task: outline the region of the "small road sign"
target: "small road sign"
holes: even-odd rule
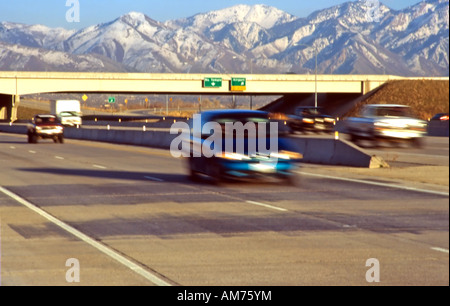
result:
[[[221,88],[222,86],[222,78],[205,78],[203,82],[203,87],[206,88]]]
[[[245,91],[246,89],[246,78],[232,78],[231,81],[231,91]]]

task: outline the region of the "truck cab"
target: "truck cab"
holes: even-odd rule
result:
[[[415,146],[421,147],[421,138],[426,135],[427,127],[427,122],[414,117],[411,107],[405,105],[389,104],[371,104],[364,106],[358,117],[351,117],[346,120],[346,126],[349,134],[354,142],[365,139],[377,142],[381,141],[400,142],[409,142]]]
[[[55,115],[36,115],[28,125],[27,127],[28,143],[37,143],[39,139],[52,139],[56,143],[64,143],[64,128],[58,119]]]
[[[73,111],[63,111],[58,114],[58,118],[63,126],[81,126],[82,124],[82,122],[81,113],[80,113]]]

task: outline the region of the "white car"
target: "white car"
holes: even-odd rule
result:
[[[415,118],[412,114],[411,108],[405,105],[389,104],[371,104],[363,107],[360,117],[351,117],[346,120],[346,127],[348,132],[351,136],[352,141],[356,142],[362,139],[378,141],[382,140],[389,141],[408,141],[415,146],[420,146],[422,137],[426,135],[427,131],[427,122],[423,120]]]

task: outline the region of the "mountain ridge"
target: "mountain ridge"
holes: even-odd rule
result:
[[[87,55],[110,59],[118,64],[114,69],[147,72],[212,73],[314,73],[316,51],[318,62],[318,72],[326,74],[341,73],[350,74],[393,74],[407,76],[448,76],[449,64],[448,55],[449,43],[448,0],[427,0],[401,10],[393,10],[382,4],[377,8],[376,21],[372,19],[373,8],[367,5],[367,1],[352,1],[314,12],[305,18],[298,18],[276,8],[265,5],[238,5],[220,10],[197,14],[188,18],[159,22],[140,12],[129,12],[107,23],[94,25],[77,31],[71,31],[59,28],[54,29],[43,26],[0,22],[0,43],[67,53],[73,56]],[[7,67],[2,61],[0,56],[0,66]]]

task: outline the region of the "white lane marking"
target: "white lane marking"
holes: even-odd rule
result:
[[[11,149],[13,150],[17,148],[14,146],[10,146],[10,150]]]
[[[64,160],[64,157],[59,156],[55,156],[55,158],[60,160]]]
[[[284,211],[285,212],[289,210],[286,209],[270,205],[267,204],[254,201],[246,201],[246,203],[247,203],[260,206],[276,210],[280,211]]]
[[[449,250],[442,248],[437,247],[433,247],[430,249],[441,252],[448,254],[449,254]]]
[[[94,164],[93,166],[94,168],[103,169],[108,169],[106,167],[99,165]]]
[[[34,154],[36,154],[36,151],[30,150],[29,149],[29,153]]]
[[[143,177],[149,180],[160,182],[164,182],[164,180],[157,178],[149,176],[145,176]]]
[[[393,154],[403,155],[410,156],[422,157],[439,158],[444,158],[449,159],[449,156],[443,155],[424,154],[418,153],[412,153],[400,152],[390,151],[388,152],[390,155]],[[385,152],[381,152],[379,153],[380,155]]]
[[[412,187],[395,185],[387,183],[373,182],[364,180],[347,178],[339,177],[332,176],[319,174],[315,174],[304,172],[296,172],[303,175],[304,175],[317,177],[331,179],[344,181],[372,185],[384,187],[413,191],[424,193],[435,194],[433,195],[449,196],[449,192],[443,192],[423,189]]]
[[[142,276],[154,284],[161,286],[171,286],[171,285],[156,275],[145,269],[138,264],[128,259],[112,249],[101,243],[95,240],[71,226],[53,216],[24,199],[19,196],[0,186],[0,191],[4,194],[38,214],[73,235],[77,238],[90,245],[133,271]]]

